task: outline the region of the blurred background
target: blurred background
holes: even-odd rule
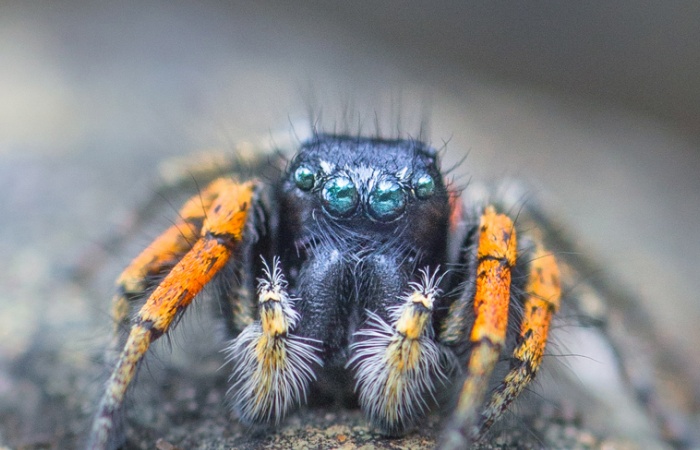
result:
[[[543,199],[606,275],[639,298],[639,308],[647,309],[661,338],[699,374],[700,271],[697,264],[700,247],[700,7],[697,2],[543,2],[532,8],[520,2],[417,2],[389,1],[319,2],[203,2],[158,1],[143,3],[63,2],[0,2],[0,396],[1,444],[17,446],[50,440],[62,423],[38,420],[29,425],[21,420],[43,411],[43,396],[66,391],[91,370],[95,328],[105,330],[109,284],[97,300],[67,280],[68,269],[84,251],[118,228],[157,186],[156,167],[163,159],[207,148],[231,148],[237,141],[303,133],[311,113],[327,131],[345,122],[374,134],[376,120],[383,135],[418,134],[422,121],[434,146],[445,145],[448,163],[469,155],[457,170],[468,180],[521,179],[533,188],[533,196]],[[26,357],[36,348],[56,350],[43,367]],[[21,379],[28,364],[37,379]],[[41,383],[50,394],[35,389]]]

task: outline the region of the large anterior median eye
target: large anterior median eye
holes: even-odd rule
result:
[[[381,180],[373,188],[369,196],[368,203],[368,207],[370,215],[377,220],[382,221],[390,221],[398,217],[404,212],[406,204],[406,194],[398,182],[390,180]]]
[[[353,212],[357,206],[359,199],[357,188],[349,177],[343,175],[339,175],[328,180],[323,187],[322,194],[323,204],[326,210],[330,213],[337,216],[346,216]]]
[[[302,190],[307,191],[313,188],[315,181],[315,175],[313,171],[308,167],[302,165],[297,168],[294,173],[294,181],[297,187]]]

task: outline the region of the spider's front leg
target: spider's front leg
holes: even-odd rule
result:
[[[125,268],[116,281],[116,292],[112,300],[112,316],[115,326],[110,351],[119,352],[123,347],[130,328],[130,321],[135,302],[144,297],[145,292],[154,286],[152,280],[166,273],[190,250],[200,236],[205,216],[212,203],[220,193],[226,190],[230,181],[225,179],[217,179],[202,190],[200,194],[188,200],[178,212],[178,220],[160,235]]]
[[[507,408],[522,392],[529,383],[533,380],[541,365],[547,341],[552,316],[556,313],[559,307],[561,292],[559,268],[553,255],[547,253],[541,245],[537,244],[530,263],[530,271],[526,290],[523,313],[517,345],[513,352],[510,369],[504,380],[493,394],[487,407],[481,415],[480,428],[474,438],[480,439]]]
[[[192,236],[198,236],[190,248],[154,290],[136,316],[128,336],[107,384],[92,426],[88,448],[93,449],[117,448],[121,442],[116,429],[124,398],[137,370],[151,343],[168,331],[176,318],[187,308],[194,298],[213,277],[226,265],[234,251],[241,245],[250,209],[256,201],[257,183],[237,183],[228,179],[215,180],[205,191],[201,200],[191,200],[182,211],[184,220],[191,216],[197,217],[197,207],[202,206],[202,226],[198,234],[183,231],[181,247],[185,247]],[[161,245],[145,250],[127,269],[119,281],[126,287],[133,286],[134,290],[144,289],[146,277],[161,269],[172,256],[173,250],[181,248],[176,245]],[[128,302],[127,298],[117,296],[116,306],[118,322],[125,320],[124,302]],[[168,230],[161,239],[165,244],[179,242],[176,233]],[[188,207],[192,207],[192,215],[188,214]]]
[[[469,339],[471,346],[471,351],[467,365],[467,377],[462,387],[456,409],[446,431],[442,445],[443,449],[462,448],[471,440],[471,427],[474,423],[487,391],[491,375],[505,344],[508,321],[508,314],[510,299],[511,272],[516,262],[517,248],[516,234],[513,223],[507,216],[496,213],[494,207],[489,207],[481,217],[477,253],[477,273],[473,304],[475,320]],[[458,307],[464,304],[464,298],[454,304]]]
[[[440,448],[445,449],[461,449],[482,438],[492,425],[533,379],[540,367],[545,349],[551,318],[558,308],[560,297],[559,272],[555,259],[538,244],[532,255],[532,262],[525,261],[519,253],[513,221],[505,215],[497,213],[490,205],[481,216],[477,249],[475,291],[466,290],[461,299],[451,306],[451,313],[441,337],[445,340],[452,340],[464,330],[464,308],[472,303],[475,320],[469,338],[471,351],[467,365],[467,376],[461,390],[456,410],[446,429]],[[504,348],[509,318],[509,308],[512,301],[522,301],[523,314],[520,323],[520,330],[512,357],[511,367],[503,382],[493,393],[485,409],[481,410],[487,393],[490,378]],[[530,266],[526,286],[511,287],[513,270],[517,264]]]

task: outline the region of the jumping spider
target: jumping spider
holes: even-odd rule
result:
[[[537,375],[545,353],[551,320],[561,304],[560,266],[534,229],[522,234],[519,224],[497,200],[491,203],[468,202],[441,171],[438,152],[421,141],[315,134],[286,165],[263,155],[237,165],[235,174],[213,180],[179,210],[179,219],[128,265],[118,279],[113,311],[117,326],[114,347],[121,350],[94,419],[89,444],[90,449],[114,448],[122,443],[114,426],[133,378],[151,344],[170,330],[202,289],[211,285],[231,337],[225,350],[231,370],[229,396],[234,409],[245,424],[279,423],[292,409],[305,403],[310,389],[324,389],[326,395],[354,394],[370,425],[384,435],[397,436],[414,427],[446,396],[440,393],[449,388],[457,394],[438,446],[443,449],[462,449],[481,439]],[[506,361],[506,375],[493,387],[493,371],[498,362]],[[134,316],[135,301],[145,296],[147,300]],[[128,335],[117,331],[130,326]]]

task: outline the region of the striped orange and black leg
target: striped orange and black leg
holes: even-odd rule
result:
[[[511,271],[515,264],[517,255],[517,245],[516,234],[512,220],[503,214],[499,214],[490,206],[485,209],[480,221],[477,255],[477,273],[473,304],[475,320],[470,336],[471,351],[467,366],[467,376],[463,384],[456,409],[448,425],[441,445],[442,449],[463,449],[469,444],[478,420],[479,411],[485,399],[491,375],[505,344],[509,312],[511,277]]]
[[[159,236],[128,265],[116,280],[116,292],[112,301],[112,315],[115,325],[114,338],[109,350],[118,351],[122,348],[128,332],[134,301],[143,298],[145,291],[152,287],[151,280],[167,273],[198,240],[206,212],[220,192],[224,191],[229,181],[224,179],[218,179],[210,184],[196,196],[192,197],[178,212],[178,220]]]
[[[548,253],[539,245],[535,250],[530,267],[523,314],[518,343],[513,353],[513,361],[509,372],[502,383],[494,393],[489,404],[482,414],[482,420],[480,428],[475,438],[481,438],[512,402],[534,378],[542,363],[552,317],[559,308],[561,293],[559,268],[553,255]]]
[[[118,447],[119,443],[115,434],[115,425],[128,388],[151,343],[168,331],[175,318],[187,308],[194,298],[203,288],[226,264],[235,248],[240,244],[249,209],[254,198],[255,185],[251,182],[242,184],[222,178],[211,185],[213,198],[205,211],[201,230],[195,243],[154,290],[138,313],[115,367],[108,381],[91,430],[88,449],[105,449]],[[147,253],[143,260],[150,259]],[[139,267],[133,266],[135,272]]]

